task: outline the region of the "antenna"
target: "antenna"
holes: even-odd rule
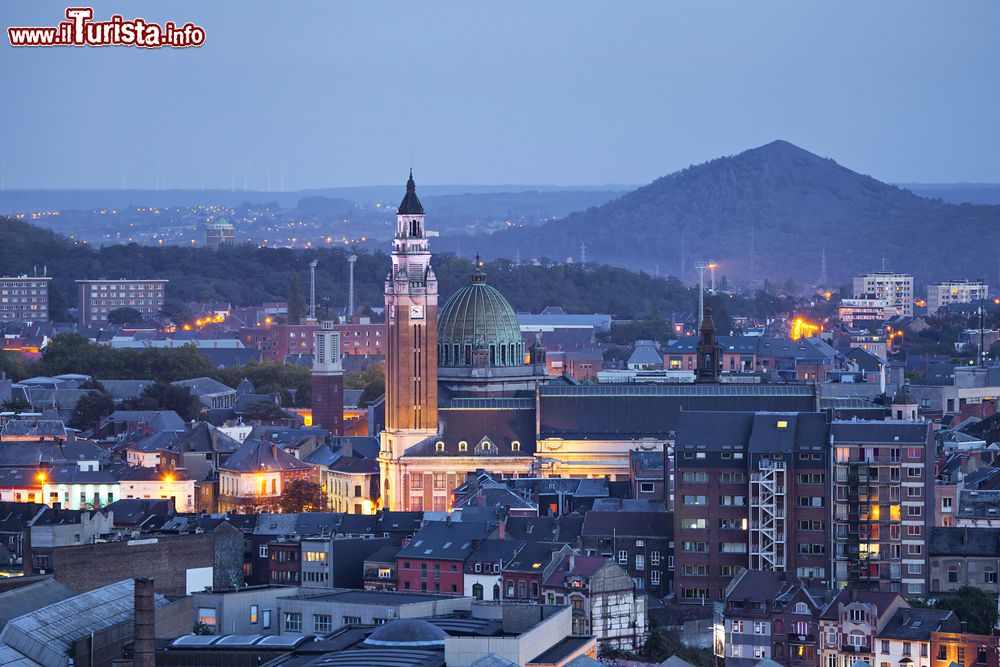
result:
[[[583,240],[580,247],[580,261],[581,265],[586,264],[586,244]]]
[[[309,264],[311,273],[310,298],[310,305],[309,318],[312,322],[316,320],[316,303],[315,280],[315,270],[319,260],[314,260]]]
[[[699,306],[697,319],[699,331],[703,321],[704,305],[704,275],[705,269],[709,268],[710,262],[700,261],[696,263],[696,268],[699,273]]]
[[[355,307],[354,276],[354,267],[358,256],[351,254],[348,259],[349,271],[349,296],[347,317],[349,322],[353,319]]]
[[[821,255],[820,280],[820,285],[825,286],[827,283],[827,276],[826,255],[825,246],[822,250]]]

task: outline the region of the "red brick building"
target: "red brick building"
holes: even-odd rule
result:
[[[396,556],[397,591],[428,592],[460,596],[464,594],[464,562],[489,534],[487,526],[481,523],[456,523],[448,522],[431,522],[415,534],[410,542],[401,548]]]

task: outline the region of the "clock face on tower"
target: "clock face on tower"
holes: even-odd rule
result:
[[[409,308],[409,318],[412,320],[422,320],[424,317],[424,307],[421,305],[411,305]]]

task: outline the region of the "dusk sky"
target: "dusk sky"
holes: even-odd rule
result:
[[[265,189],[269,167],[273,187],[297,188],[401,183],[411,162],[419,184],[640,184],[688,165],[782,139],[889,182],[1000,182],[999,3],[994,0],[962,2],[732,2],[410,2],[142,1],[93,3],[98,20],[116,13],[156,21],[195,22],[206,29],[207,43],[198,49],[78,48],[11,48],[5,32],[8,25],[56,25],[66,4],[29,0],[4,1],[0,78],[4,95],[0,160],[7,188],[121,188],[153,188],[159,172],[167,188],[230,187],[234,173],[252,189]]]

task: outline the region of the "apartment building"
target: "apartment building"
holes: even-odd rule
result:
[[[913,276],[907,274],[884,271],[880,271],[853,277],[853,296],[856,300],[861,298],[886,300],[891,304],[899,307],[901,316],[913,317],[914,283]]]
[[[935,447],[930,423],[922,421],[852,421],[833,421],[830,430],[830,439],[834,452],[834,578],[838,586],[859,589],[901,592],[911,595],[927,594],[929,572],[926,544],[933,521],[934,496],[933,465]]]
[[[676,487],[674,521],[675,556],[674,589],[680,602],[692,603],[723,599],[725,588],[742,569],[793,573],[811,585],[823,585],[831,579],[828,565],[830,484],[827,473],[829,424],[823,413],[708,412],[681,412],[676,441]]]
[[[33,322],[44,322],[49,320],[48,297],[48,287],[52,277],[30,277],[26,275],[15,277],[0,277],[0,321]]]
[[[133,308],[142,314],[144,318],[152,318],[159,312],[165,301],[166,280],[137,280],[127,279],[113,280],[102,279],[98,280],[77,280],[79,291],[78,307],[79,311],[78,319],[80,326],[95,326],[100,327],[106,325],[109,313],[120,308]]]
[[[931,315],[936,314],[939,308],[946,307],[951,304],[974,303],[987,298],[989,288],[985,282],[980,280],[969,280],[951,280],[928,284],[927,289],[927,313]]]

